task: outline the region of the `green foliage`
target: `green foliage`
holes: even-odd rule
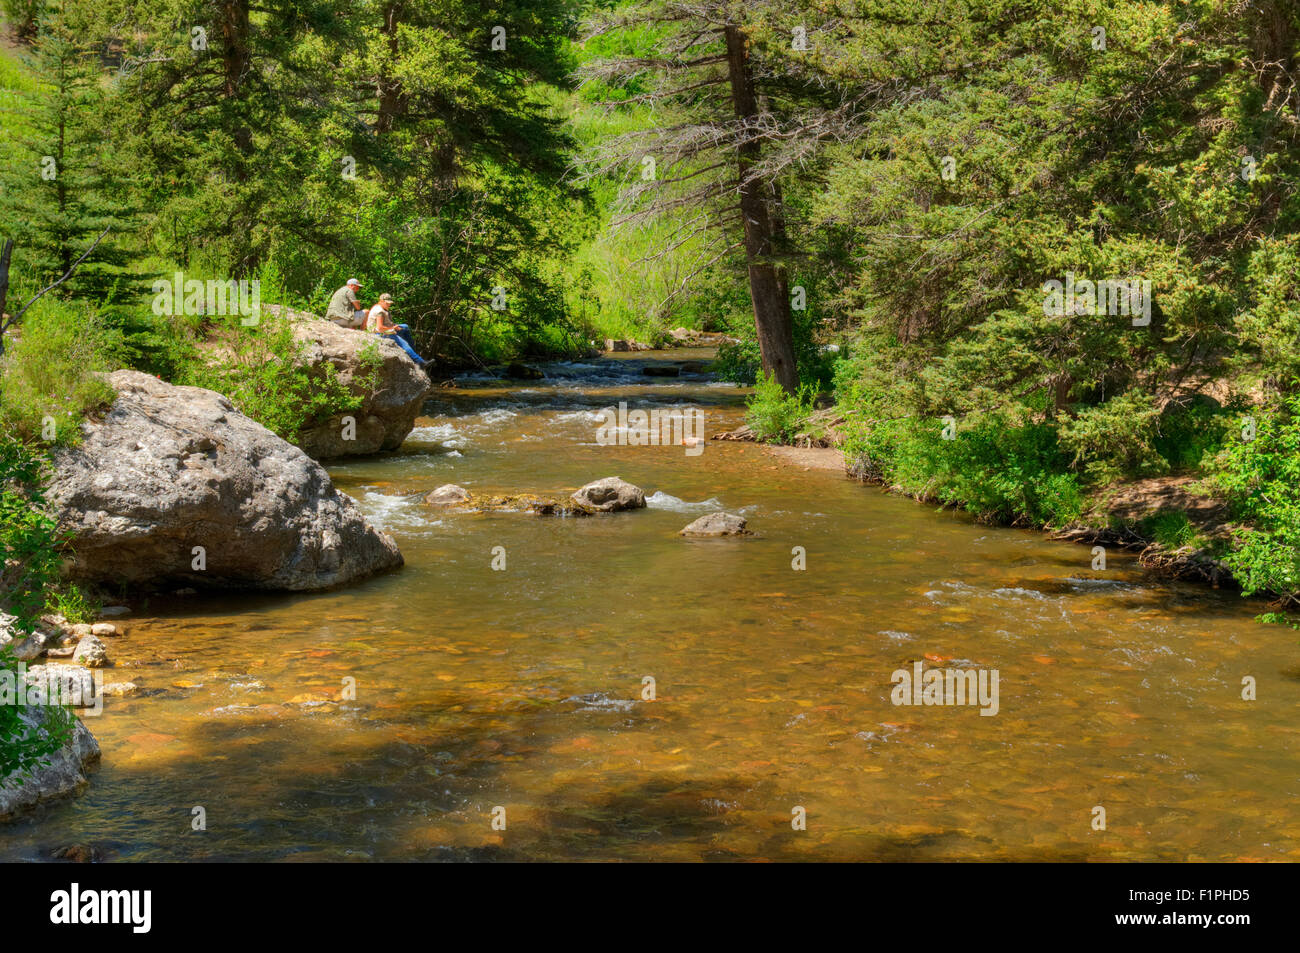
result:
[[[264,314],[256,326],[244,326],[238,315],[216,319],[211,330],[211,345],[197,350],[194,360],[182,369],[181,383],[207,388],[227,396],[238,410],[290,442],[296,441],[301,430],[336,413],[359,409],[363,401],[362,394],[375,387],[381,360],[375,347],[365,352],[369,372],[354,380],[351,387],[343,383],[329,361],[313,367],[304,360],[307,344],[296,339],[290,321]]]
[[[1207,402],[1194,402],[1183,406],[1169,405],[1160,420],[1159,433],[1153,442],[1154,449],[1165,459],[1171,470],[1200,469],[1219,452],[1231,437],[1236,435],[1240,425],[1241,412],[1235,408],[1222,408]]]
[[[61,564],[57,549],[59,539],[54,521],[45,510],[42,489],[46,458],[32,446],[7,430],[0,433],[0,609],[17,617],[17,628],[22,632],[31,632],[46,605],[48,588],[57,581]]]
[[[1140,534],[1168,549],[1174,550],[1197,545],[1199,541],[1197,530],[1184,513],[1175,511],[1161,511],[1144,518],[1138,522],[1138,530]]]
[[[0,8],[6,20],[12,24],[18,37],[29,39],[35,36],[41,20],[51,0],[1,0]]]
[[[1128,476],[1137,477],[1162,474],[1167,468],[1167,461],[1157,452],[1154,443],[1158,433],[1160,410],[1147,394],[1135,389],[1098,405],[1082,408],[1074,417],[1063,420],[1057,430],[1061,449],[1072,455],[1071,466],[1081,469],[1091,481],[1103,484]]]
[[[1214,461],[1212,483],[1227,498],[1233,516],[1243,524],[1236,533],[1233,551],[1223,559],[1248,594],[1259,592],[1277,594],[1293,602],[1300,587],[1300,394],[1294,393],[1279,398],[1273,406],[1255,412],[1257,419],[1254,440],[1231,440]]]
[[[801,385],[819,390],[827,388],[835,378],[840,357],[838,353],[827,348],[820,320],[816,314],[807,310],[792,312],[794,348]],[[720,346],[714,368],[720,379],[746,386],[756,385],[761,371],[761,361],[752,312],[745,312],[739,317],[733,317],[726,333],[738,339],[739,343],[725,343]]]
[[[102,604],[100,599],[86,592],[75,584],[69,583],[52,590],[46,606],[49,611],[61,615],[71,624],[91,623],[98,619]]]
[[[1062,527],[1078,517],[1083,507],[1083,494],[1077,477],[1066,470],[1067,459],[1059,447],[1053,429],[1040,424],[1015,423],[995,414],[959,426],[951,440],[944,439],[942,421],[907,418],[860,425],[846,444],[846,452],[857,461],[865,475],[913,495],[966,509],[984,521]]]
[[[757,381],[754,394],[747,405],[746,422],[760,439],[777,443],[788,443],[807,421],[814,408],[817,395],[816,389],[805,385],[800,387],[796,394],[788,395],[772,375],[762,374]]]
[[[0,106],[7,115],[20,114],[21,122],[0,161],[0,210],[6,235],[15,241],[15,267],[30,284],[42,287],[67,273],[78,259],[85,255],[75,274],[60,287],[60,294],[102,301],[133,294],[133,281],[128,270],[136,255],[128,240],[137,223],[132,201],[137,191],[125,172],[117,136],[105,134],[103,119],[106,103],[105,71],[94,44],[81,33],[75,3],[46,17],[33,41],[30,66],[40,81]]]
[[[0,783],[12,783],[14,774],[18,779],[48,762],[48,757],[66,744],[74,728],[74,717],[68,709],[53,705],[42,705],[41,713],[32,713],[27,704],[17,704],[16,692],[12,703],[6,698],[0,705]],[[7,647],[0,647],[0,693],[16,690],[21,674],[16,661]],[[23,716],[38,715],[28,721]]]
[[[110,370],[117,339],[94,308],[88,304],[49,297],[38,302],[24,318],[20,336],[8,341],[5,353],[0,358],[0,425],[28,440],[44,440],[55,443],[76,442],[84,415],[96,412],[111,403],[113,390],[98,374]]]

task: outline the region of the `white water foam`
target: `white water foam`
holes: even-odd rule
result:
[[[689,502],[660,491],[656,491],[645,500],[648,508],[669,510],[679,512],[693,512],[705,510],[713,510],[725,508],[723,503],[715,497],[699,502]]]
[[[370,522],[382,531],[389,532],[395,531],[409,532],[441,525],[442,521],[430,518],[429,511],[420,499],[405,496],[384,494],[373,490],[365,490],[359,500],[363,513]]]

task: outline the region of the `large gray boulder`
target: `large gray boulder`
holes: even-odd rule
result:
[[[363,400],[360,408],[311,422],[299,432],[297,443],[308,455],[317,460],[394,450],[400,447],[413,428],[432,385],[426,373],[391,339],[364,331],[345,328],[311,314],[273,306],[264,308],[269,313],[282,315],[290,321],[295,339],[303,346],[302,361],[323,373],[326,366],[332,366],[340,382]],[[377,376],[372,379],[367,355],[377,358]]]
[[[107,376],[118,396],[103,419],[84,423],[82,444],[57,451],[48,496],[62,529],[73,533],[70,575],[87,582],[155,589],[183,586],[296,591],[329,589],[403,564],[395,541],[368,524],[351,498],[335,490],[326,472],[302,451],[234,409],[228,398],[207,389],[171,385],[137,371],[121,370]]]
[[[646,507],[646,498],[642,489],[617,477],[607,477],[590,483],[582,487],[571,495],[571,499],[578,503],[595,510],[603,512],[620,511]]]
[[[0,821],[7,821],[17,814],[45,801],[78,793],[88,782],[85,769],[100,758],[99,745],[79,718],[75,718],[72,734],[62,748],[47,757],[47,764],[33,769],[27,776],[11,774],[0,780]],[[26,729],[39,728],[50,715],[52,709],[43,705],[30,705],[20,710],[19,717]]]

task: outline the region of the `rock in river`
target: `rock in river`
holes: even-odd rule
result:
[[[77,645],[72,656],[74,662],[78,662],[90,668],[102,667],[109,664],[107,648],[103,642],[95,635],[91,634],[83,637]]]
[[[61,529],[74,533],[70,575],[85,582],[159,589],[186,585],[204,588],[308,591],[335,587],[403,564],[395,541],[368,524],[352,499],[336,490],[325,471],[302,451],[234,409],[228,398],[207,389],[171,385],[137,371],[121,370],[107,376],[118,396],[104,418],[84,423],[82,444],[57,450],[48,495]]]
[[[425,496],[425,503],[432,506],[452,506],[467,503],[471,497],[470,493],[464,488],[455,484],[446,484],[436,488]]]
[[[679,535],[691,537],[711,537],[752,535],[746,529],[747,521],[739,516],[723,512],[715,512],[698,518],[680,531]]]
[[[617,477],[608,477],[590,483],[582,487],[571,495],[571,499],[578,503],[603,512],[612,512],[646,507],[645,493],[640,488]]]
[[[289,312],[295,339],[303,346],[301,360],[319,374],[330,364],[340,382],[361,399],[361,407],[309,423],[298,435],[298,444],[313,460],[394,450],[400,447],[413,428],[427,394],[433,389],[428,376],[396,343],[383,336],[343,327],[304,312]],[[369,354],[378,359],[373,371],[366,361]]]
[[[13,816],[44,801],[75,794],[87,784],[86,768],[100,758],[99,745],[79,718],[73,717],[73,728],[69,739],[60,749],[47,756],[45,765],[34,768],[28,776],[19,777],[16,773],[0,779],[0,821],[8,820]],[[19,720],[29,729],[42,730],[48,718],[61,709],[39,704],[19,708]]]

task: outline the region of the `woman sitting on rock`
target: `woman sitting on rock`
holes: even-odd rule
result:
[[[370,310],[366,322],[366,329],[371,332],[389,336],[422,368],[427,363],[414,349],[411,343],[409,325],[391,323],[389,310],[394,303],[390,294],[384,293]]]

